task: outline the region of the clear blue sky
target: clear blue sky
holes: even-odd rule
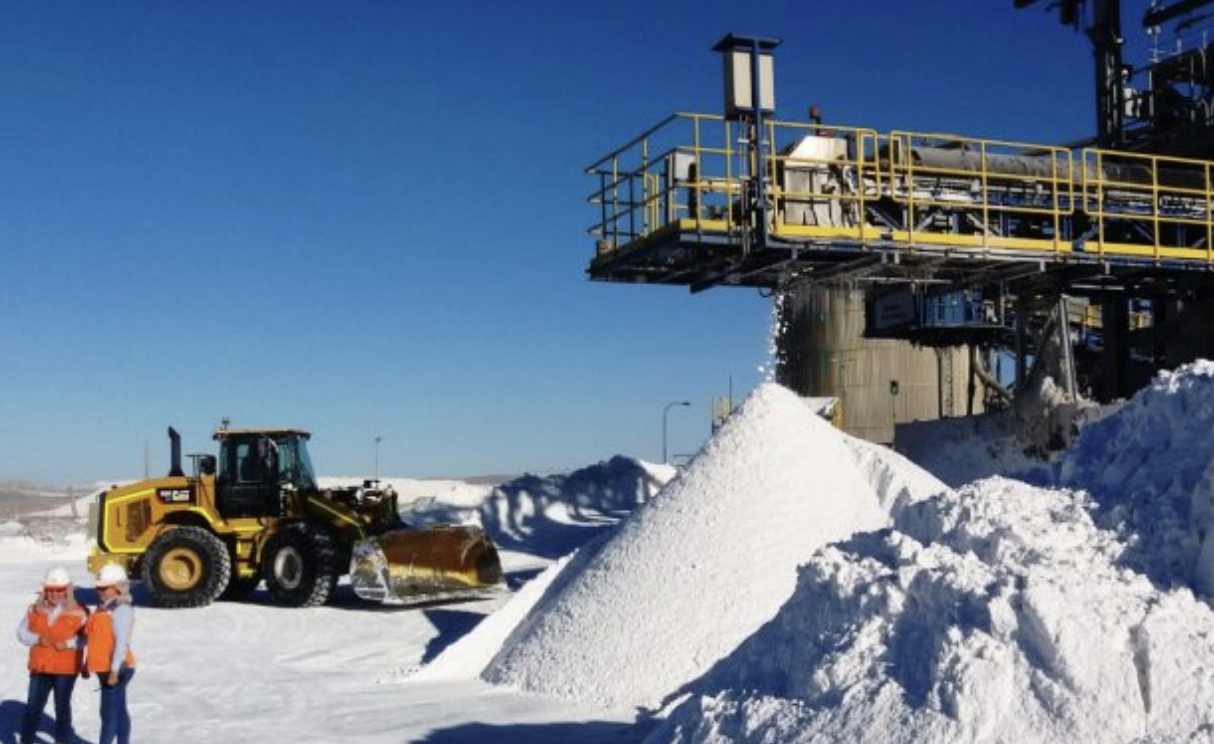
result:
[[[722,70],[711,45],[729,31],[783,38],[776,64],[779,115],[799,120],[814,102],[836,123],[1051,142],[1076,139],[1092,131],[1092,55],[1086,40],[1037,7],[1016,12],[1010,0],[695,2],[532,0],[501,2],[318,1],[86,2],[0,0],[0,477],[62,483],[143,476],[145,449],[154,475],[167,469],[167,424],[182,432],[187,452],[211,450],[210,432],[225,415],[237,426],[300,426],[314,431],[313,454],[322,475],[370,475],[378,436],[381,475],[420,476],[566,470],[620,454],[660,459],[662,407],[671,400],[693,403],[670,414],[670,452],[693,453],[709,435],[709,399],[732,391],[740,398],[762,379],[771,306],[753,290],[719,289],[691,296],[685,289],[596,284],[583,275],[593,250],[584,166],[675,110],[720,111]]]

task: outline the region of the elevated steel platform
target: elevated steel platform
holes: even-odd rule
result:
[[[1070,294],[1134,293],[1161,296],[1214,290],[1214,164],[1203,161],[1092,149],[1082,150],[945,135],[894,132],[779,121],[765,122],[761,135],[721,116],[677,113],[587,168],[598,184],[588,200],[599,209],[599,219],[590,229],[597,247],[587,272],[593,280],[689,286],[693,292],[720,285],[776,289],[808,283],[865,282],[976,287],[1014,282],[1048,283]],[[764,137],[764,148],[753,147],[756,136]],[[768,153],[759,163],[755,151]]]

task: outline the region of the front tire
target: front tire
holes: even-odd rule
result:
[[[170,529],[155,538],[143,557],[142,575],[152,602],[162,607],[173,608],[198,607],[208,605],[223,593],[229,583],[231,572],[231,559],[227,549],[216,535],[200,527],[184,526]]]
[[[331,534],[322,528],[304,524],[295,524],[282,529],[268,541],[263,556],[263,574],[269,594],[275,603],[285,606],[296,607],[320,606],[327,602],[340,574],[337,544]]]

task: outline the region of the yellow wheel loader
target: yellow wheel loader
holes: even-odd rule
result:
[[[204,606],[219,598],[240,599],[249,595],[263,579],[272,600],[286,606],[324,605],[341,575],[347,574],[357,596],[386,603],[408,603],[434,598],[486,594],[499,587],[503,578],[496,548],[478,526],[440,526],[413,530],[400,519],[396,492],[371,480],[359,487],[319,489],[307,450],[308,432],[296,429],[221,429],[214,432],[219,455],[192,455],[194,473],[187,477],[182,470],[180,436],[170,426],[171,466],[168,476],[114,487],[100,494],[89,512],[96,543],[87,562],[93,573],[107,563],[118,563],[143,581],[153,603],[166,607]]]

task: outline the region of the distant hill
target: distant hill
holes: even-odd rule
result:
[[[91,493],[96,490],[96,486],[80,485],[54,485],[38,484],[25,481],[0,481],[0,521],[12,519],[34,512],[44,512],[67,505],[73,497],[78,499]]]

